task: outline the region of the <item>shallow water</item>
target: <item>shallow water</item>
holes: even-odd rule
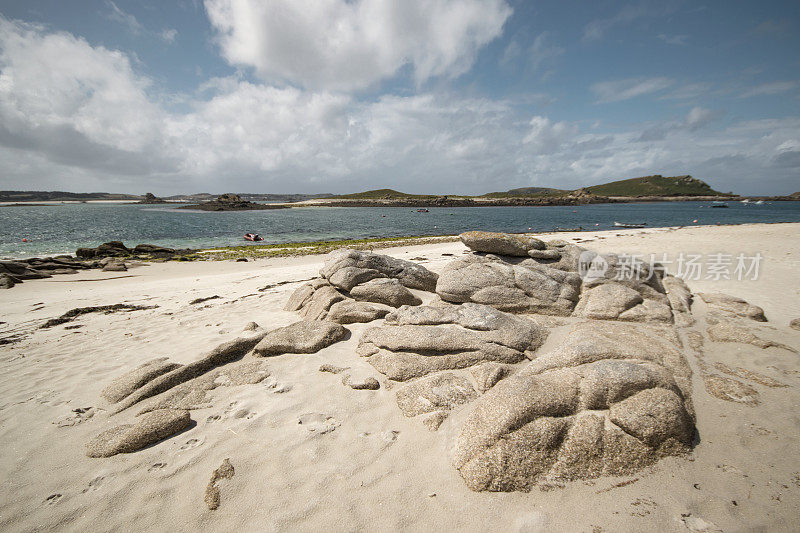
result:
[[[131,246],[142,243],[184,248],[202,248],[248,244],[242,237],[245,232],[259,233],[267,244],[278,243],[358,238],[455,234],[470,230],[521,232],[551,231],[557,228],[612,229],[615,221],[626,223],[646,222],[648,227],[691,225],[695,219],[701,224],[725,224],[767,222],[800,222],[800,202],[770,202],[760,205],[731,202],[729,209],[711,209],[708,202],[661,202],[634,204],[604,204],[581,206],[448,208],[430,208],[429,213],[420,213],[414,208],[340,208],[306,207],[277,210],[230,212],[205,212],[176,209],[172,206],[91,203],[22,207],[0,207],[0,257],[13,258],[72,253],[79,247],[92,247],[111,240],[120,240]]]

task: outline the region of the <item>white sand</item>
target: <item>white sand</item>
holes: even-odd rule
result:
[[[316,277],[322,256],[242,262],[157,263],[121,273],[88,272],[26,282],[0,294],[0,338],[19,332],[24,340],[0,347],[0,478],[0,530],[21,531],[45,529],[142,531],[207,530],[277,531],[362,530],[552,530],[599,531],[686,530],[685,521],[697,529],[707,523],[725,531],[758,530],[796,530],[800,521],[800,358],[786,350],[735,344],[707,345],[705,360],[759,371],[789,386],[781,389],[755,385],[762,403],[754,408],[709,397],[697,372],[693,383],[700,441],[690,459],[671,457],[634,476],[567,483],[563,488],[527,493],[475,493],[467,489],[445,453],[455,432],[450,419],[436,433],[401,415],[386,380],[353,352],[366,324],[351,325],[352,338],[313,355],[284,355],[267,360],[272,377],[260,384],[214,389],[210,407],[190,412],[196,427],[139,452],[92,460],[84,455],[84,444],[100,431],[131,418],[132,414],[109,417],[109,406],[98,394],[113,378],[158,355],[184,364],[237,333],[252,319],[268,329],[297,321],[298,315],[280,310],[297,282],[259,291],[268,284]],[[764,257],[759,281],[689,281],[693,292],[718,290],[737,295],[765,309],[774,339],[800,348],[800,332],[788,328],[789,320],[800,316],[800,223],[557,234],[558,238],[578,238],[591,250],[637,253],[762,253]],[[459,242],[379,250],[403,259],[425,257],[424,264],[435,271],[466,249]],[[127,313],[83,315],[73,322],[48,329],[34,329],[71,308],[116,303],[159,305],[157,309]],[[382,386],[378,391],[356,391],[342,385],[339,376],[317,371],[322,362],[359,369],[378,377]],[[226,457],[235,466],[234,478],[220,482],[221,507],[210,512],[202,501],[210,475]],[[310,433],[297,419],[312,412],[331,417],[336,429],[326,434]],[[91,408],[94,417],[68,426],[75,408]],[[214,295],[222,297],[193,306],[188,301]]]

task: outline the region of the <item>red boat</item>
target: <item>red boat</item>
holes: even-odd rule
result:
[[[247,233],[244,235],[244,239],[250,241],[256,242],[257,241],[263,241],[263,239],[260,235],[253,233]]]

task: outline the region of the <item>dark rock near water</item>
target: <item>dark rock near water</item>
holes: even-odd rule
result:
[[[240,196],[232,193],[226,193],[219,196],[214,200],[197,204],[181,206],[178,209],[191,209],[207,211],[232,211],[255,210],[263,210],[282,209],[290,207],[285,205],[263,204],[243,200]]]
[[[21,283],[21,280],[15,278],[7,274],[0,274],[0,289],[9,289],[13,287],[17,283]]]
[[[148,192],[141,201],[136,203],[143,204],[164,204],[169,202],[161,198],[157,197],[153,193]]]

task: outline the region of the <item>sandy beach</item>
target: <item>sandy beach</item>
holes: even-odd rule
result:
[[[292,292],[318,275],[326,256],[308,256],[237,262],[151,263],[120,272],[87,271],[27,282],[0,293],[0,337],[16,341],[0,346],[0,475],[0,529],[7,531],[72,530],[110,531],[227,530],[258,531],[439,531],[644,531],[792,531],[800,519],[800,355],[800,332],[789,327],[790,320],[800,317],[800,224],[751,225],[645,229],[536,235],[544,240],[563,239],[599,253],[653,254],[677,261],[665,267],[675,275],[680,254],[762,255],[758,279],[685,279],[693,294],[723,291],[762,308],[769,321],[757,324],[756,335],[786,346],[769,346],[705,340],[702,350],[684,350],[689,364],[697,439],[689,456],[667,457],[626,477],[607,476],[534,487],[530,492],[475,492],[467,486],[448,455],[471,404],[457,406],[436,432],[399,411],[395,396],[400,385],[386,378],[355,352],[362,333],[381,322],[347,324],[349,337],[315,353],[256,358],[267,378],[255,384],[217,383],[190,413],[193,424],[180,433],[141,450],[105,458],[86,457],[86,443],[114,425],[133,422],[137,408],[117,413],[100,392],[115,378],[158,356],[186,365],[223,342],[236,338],[251,320],[267,331],[299,321],[298,313],[282,310]],[[437,273],[469,251],[460,241],[376,250],[380,253],[415,262]],[[745,370],[733,378],[756,391],[747,403],[728,401],[710,394],[703,376],[722,368]],[[85,314],[59,325],[41,329],[41,324],[74,308],[113,304],[156,306],[139,311]],[[317,370],[325,362],[380,381],[379,390],[355,390],[343,384],[341,376]],[[219,507],[212,511],[205,500],[210,477],[227,458],[236,474],[219,482]],[[709,305],[695,295],[692,313],[698,322],[685,330],[704,333]],[[552,319],[553,334],[536,353],[547,351],[575,318]],[[436,294],[412,290],[427,305]]]

